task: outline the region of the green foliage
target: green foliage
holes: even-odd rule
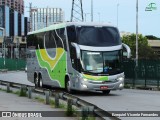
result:
[[[19,95],[21,97],[26,97],[27,96],[26,89],[25,88],[21,88]]]
[[[35,99],[39,102],[44,103],[46,101],[44,99],[38,96],[36,96]]]
[[[157,37],[152,35],[151,35],[144,36],[148,39],[153,40],[160,40],[160,38]]]
[[[148,45],[148,42],[146,37],[142,36],[142,34],[139,34],[138,37],[138,51],[139,59],[156,59],[159,57],[155,54],[157,53],[154,53],[153,49]],[[128,45],[131,49],[132,58],[135,58],[136,52],[136,34],[133,34],[129,35],[124,35],[122,38],[122,42]]]

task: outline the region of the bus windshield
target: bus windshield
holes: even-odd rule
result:
[[[100,52],[84,51],[82,51],[82,62],[81,60],[83,72],[92,73],[96,74],[97,73],[105,74],[110,75],[112,75],[117,74],[122,72],[121,68],[122,56],[122,51],[120,50],[118,51],[114,51]]]
[[[102,27],[86,26],[81,26],[76,28],[77,30],[77,40],[78,44],[88,46],[102,46],[100,47],[113,46],[120,45],[121,43],[120,36],[118,31],[117,28],[113,27],[105,27],[107,26]]]

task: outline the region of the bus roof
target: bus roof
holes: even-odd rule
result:
[[[54,24],[44,28],[31,32],[28,33],[28,35],[39,33],[40,33],[53,30],[63,28],[67,26],[73,26],[71,25],[80,26],[104,26],[115,27],[111,25],[106,23],[91,22],[62,22],[64,23],[60,23]]]

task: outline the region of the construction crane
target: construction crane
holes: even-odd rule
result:
[[[82,0],[72,0],[72,4],[71,17],[71,22],[79,22],[77,21],[83,22],[84,20],[83,13]]]

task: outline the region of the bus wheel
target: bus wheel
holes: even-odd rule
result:
[[[110,90],[104,90],[106,91],[102,91],[104,95],[108,95],[110,92]]]
[[[71,93],[72,92],[70,82],[69,78],[66,78],[65,83],[65,88],[68,93]]]
[[[39,80],[39,87],[41,87],[42,89],[43,85],[42,78],[40,75]]]
[[[34,77],[35,88],[39,87],[39,80],[37,75],[36,77]]]

